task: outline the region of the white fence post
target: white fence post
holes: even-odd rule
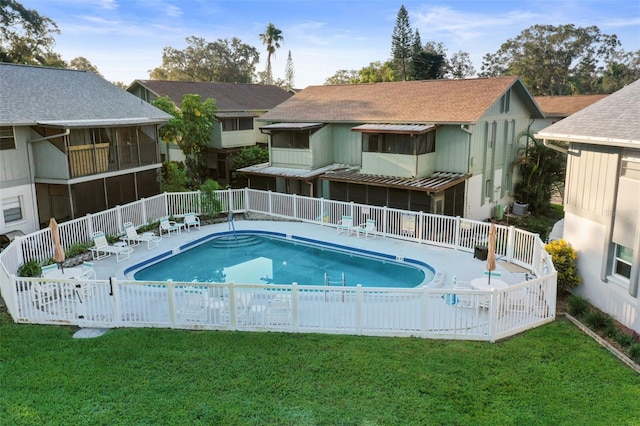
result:
[[[416,231],[416,235],[418,242],[418,243],[422,243],[423,237],[424,224],[424,220],[425,214],[421,210],[418,214],[418,228]],[[428,239],[425,234],[425,240],[429,240]]]
[[[388,218],[388,210],[387,206],[383,206],[383,232],[385,235],[385,237],[388,233],[388,224],[387,226]]]
[[[246,188],[242,190],[243,196],[243,204],[244,212],[246,213],[250,211],[251,205],[250,207],[250,202],[249,193],[250,193],[248,188]]]
[[[506,258],[508,262],[512,262],[513,258],[514,249],[515,243],[515,228],[512,224],[508,229],[507,245]]]
[[[92,236],[94,231],[93,226],[92,216],[91,214],[87,214],[86,217],[88,235],[91,236]]]
[[[169,317],[169,321],[172,328],[176,326],[176,312],[175,295],[174,286],[173,282],[167,282],[168,300]]]
[[[362,335],[363,323],[363,288],[361,284],[357,284],[356,289],[356,319],[355,317],[356,323],[356,332],[358,335]],[[344,291],[343,294],[344,296]]]
[[[142,213],[142,224],[144,224],[148,223],[147,216],[146,200],[145,198],[141,198],[140,200],[142,204],[141,215]]]
[[[291,292],[292,326],[292,332],[299,332],[299,291],[297,282],[293,282],[292,285]]]
[[[293,200],[292,205],[293,203],[293,216],[296,220],[298,218],[297,211],[297,195],[295,194],[294,193],[292,198]]]
[[[229,206],[228,207],[230,212],[234,212],[234,202],[233,193],[231,189],[228,189],[228,202]]]
[[[270,191],[268,191],[268,210],[269,214],[272,214],[272,192]]]
[[[460,246],[461,236],[461,220],[460,216],[456,216],[455,229],[455,240],[454,245],[456,250],[458,250]]]

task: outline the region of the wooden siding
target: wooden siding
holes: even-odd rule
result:
[[[354,165],[358,166],[362,164],[362,132],[355,132],[351,130],[357,124],[331,124],[332,131],[334,163]]]
[[[462,173],[467,173],[469,170],[469,145],[470,135],[461,129],[460,126],[443,126],[436,129],[436,161],[435,168],[439,171],[444,171]]]
[[[565,189],[565,206],[574,212],[602,223],[611,216],[615,194],[615,188],[618,175],[618,168],[620,152],[619,148],[596,145],[571,144],[567,161],[567,179]]]
[[[312,160],[311,167],[313,169],[323,167],[333,163],[333,151],[331,142],[332,132],[330,126],[325,126],[313,132],[310,136],[310,144]]]
[[[0,151],[0,187],[5,187],[24,184],[31,183],[30,168],[28,165],[29,160],[28,156],[27,141],[32,138],[29,129],[25,127],[14,127],[14,134],[16,149],[4,150]]]

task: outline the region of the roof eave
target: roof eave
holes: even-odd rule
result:
[[[601,137],[578,135],[562,134],[541,132],[534,134],[535,138],[545,141],[554,141],[578,143],[601,145],[635,148],[640,147],[640,140],[631,140]]]

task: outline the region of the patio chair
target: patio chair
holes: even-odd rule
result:
[[[42,273],[41,274],[42,277],[45,277],[47,273],[54,271],[58,269],[58,265],[54,263],[55,264],[51,264],[43,266],[41,268]]]
[[[182,223],[178,223],[174,221],[170,221],[168,216],[160,219],[159,233],[161,237],[164,231],[170,237],[172,231],[179,235],[184,226]]]
[[[96,275],[94,267],[94,264],[91,262],[86,262],[86,261],[82,263],[81,267],[83,270],[82,278],[92,279],[96,279]]]
[[[236,296],[234,305],[232,308],[231,299],[226,296],[223,300],[223,304],[221,312],[221,316],[223,323],[230,324],[232,315],[235,308],[235,317],[237,325],[244,325],[247,321],[247,305],[244,300],[242,296]]]
[[[194,214],[196,213],[188,213],[184,215],[184,220],[183,224],[185,228],[189,233],[191,228],[192,227],[197,228],[199,231],[200,227],[200,219]]]
[[[368,219],[363,223],[354,228],[354,230],[358,238],[363,234],[366,240],[370,236],[375,239],[377,230],[376,227],[376,221],[372,219]]]
[[[177,311],[177,318],[188,321],[202,321],[206,320],[206,314],[207,302],[205,294],[201,291],[185,290],[182,296],[182,302],[180,307]]]
[[[60,292],[57,283],[45,283],[37,281],[33,281],[31,284],[31,298],[33,302],[37,309],[43,309],[52,304],[56,302],[60,297]]]
[[[337,222],[337,234],[339,235],[345,232],[346,232],[349,236],[351,232],[355,232],[354,229],[353,220],[352,216],[343,215],[341,220]]]
[[[139,234],[134,226],[132,222],[125,222],[124,225],[126,235],[119,238],[133,248],[142,242],[146,242],[149,249],[157,247],[162,238],[151,233],[147,234]]]
[[[475,306],[474,300],[474,296],[470,294],[456,294],[456,305],[460,307],[469,308],[474,308]],[[454,283],[453,290],[472,290],[470,283],[465,281],[460,281],[456,279]]]
[[[91,234],[94,242],[94,247],[90,248],[93,260],[100,260],[115,254],[117,262],[130,258],[130,253],[134,250],[130,247],[126,246],[121,246],[109,245],[105,235],[103,231],[98,231]]]
[[[276,297],[269,301],[269,305],[267,309],[267,321],[269,325],[287,325],[291,324],[291,319],[292,315],[290,301],[286,299],[278,297]]]

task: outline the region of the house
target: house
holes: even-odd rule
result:
[[[565,216],[563,237],[576,249],[578,256],[578,269],[584,283],[574,291],[587,299],[594,305],[610,314],[623,324],[640,332],[640,303],[638,297],[638,283],[640,272],[640,201],[637,197],[640,192],[640,80],[572,115],[538,132],[535,136],[545,141],[546,145],[562,150],[567,143],[567,171],[564,200]]]
[[[545,119],[541,120],[536,120],[531,130],[535,133],[537,131],[547,127],[567,117],[608,96],[605,94],[592,94],[590,95],[551,96],[535,96],[534,99],[545,115]]]
[[[160,193],[158,138],[158,128],[171,117],[91,72],[0,63],[0,198],[3,214],[0,218],[0,234],[16,231],[32,232],[47,224],[52,216],[59,221],[71,219]]]
[[[253,122],[256,118],[291,97],[292,93],[274,85],[172,81],[146,80],[135,80],[126,90],[151,103],[159,97],[168,96],[175,105],[180,106],[183,96],[187,94],[197,94],[204,100],[211,98],[216,100],[217,111],[210,144],[206,154],[210,175],[222,183],[229,183],[231,179],[231,163],[233,155],[245,147],[260,144],[267,145],[267,136],[260,132]],[[184,161],[185,157],[177,145],[163,143],[161,156],[163,161]]]
[[[259,129],[269,134],[270,163],[240,169],[249,179],[249,187],[395,208],[480,219],[491,217],[510,201],[514,176],[513,163],[521,143],[520,134],[526,132],[532,120],[543,119],[544,115],[518,77],[500,77],[459,80],[409,81],[367,84],[310,86],[257,119],[264,123]]]

